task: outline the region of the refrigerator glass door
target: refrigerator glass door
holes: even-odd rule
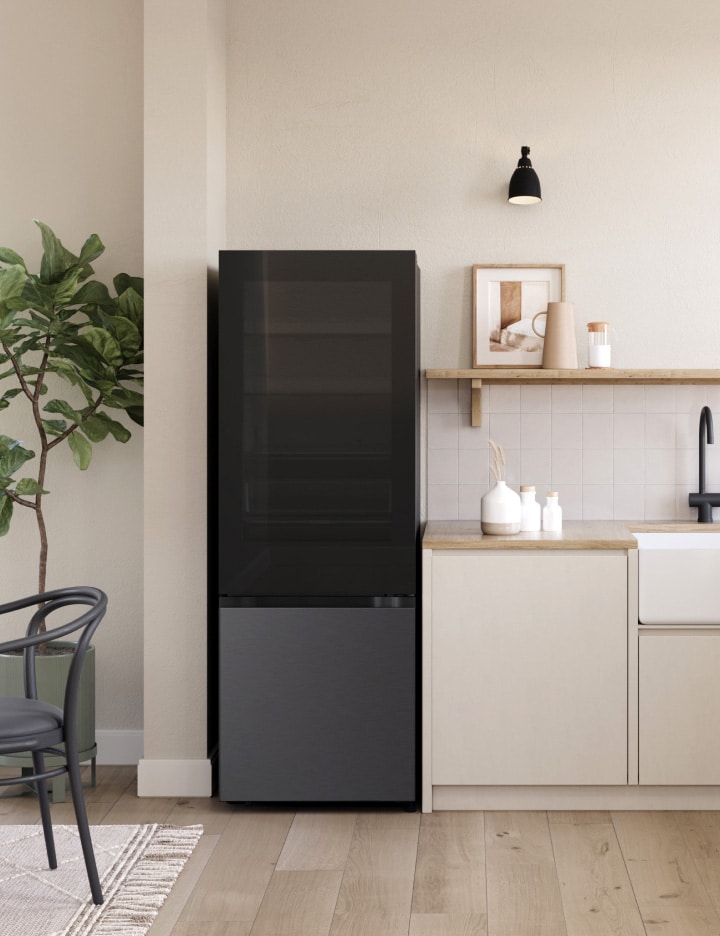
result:
[[[417,466],[416,437],[418,367],[416,357],[416,264],[414,252],[275,251],[269,252],[226,251],[221,253],[219,339],[219,590],[221,595],[278,596],[414,594]]]

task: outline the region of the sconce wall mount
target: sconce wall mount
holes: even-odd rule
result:
[[[538,203],[542,200],[540,182],[529,158],[530,147],[522,146],[520,159],[509,183],[508,201],[513,204],[526,205]]]

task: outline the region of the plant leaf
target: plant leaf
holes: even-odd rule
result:
[[[72,451],[75,464],[82,470],[86,470],[91,462],[92,454],[92,447],[85,437],[76,431],[68,435],[68,443]]]
[[[67,428],[67,422],[63,420],[42,419],[42,424],[47,434],[54,436],[60,436]]]
[[[49,226],[35,219],[35,224],[40,228],[42,236],[43,254],[41,265],[40,278],[43,283],[48,284],[55,283],[78,259],[65,248]]]
[[[14,251],[8,248],[0,248],[0,262],[6,263],[8,264],[21,266],[27,274],[27,267],[22,257]]]
[[[105,248],[97,234],[92,234],[87,239],[81,249],[79,260],[79,264],[89,264],[104,252]]]
[[[79,426],[92,442],[97,442],[102,441],[109,433],[118,441],[125,443],[131,438],[131,433],[120,423],[111,419],[106,413],[100,412],[87,417]]]
[[[83,417],[82,413],[74,409],[70,404],[65,401],[57,399],[52,399],[43,408],[44,411],[52,413],[58,413],[64,416],[72,422],[80,423]]]
[[[10,497],[3,492],[0,492],[0,536],[4,536],[8,533],[13,512],[14,503]]]
[[[143,319],[144,301],[141,294],[132,288],[128,288],[119,295],[118,299],[118,303],[121,314],[128,319],[141,331],[143,327]]]
[[[6,391],[0,398],[0,408],[5,408],[9,405],[10,401],[23,391],[19,388],[14,388]]]
[[[131,406],[126,408],[126,411],[131,420],[142,427],[144,424],[144,407]]]
[[[73,298],[73,305],[92,303],[103,305],[112,303],[113,301],[106,286],[98,281],[92,280],[83,284]]]
[[[35,479],[29,478],[22,478],[17,484],[15,488],[15,493],[19,495],[28,495],[45,494],[49,493],[40,486]]]
[[[78,336],[78,340],[88,344],[92,346],[108,364],[115,367],[120,366],[123,362],[123,355],[119,344],[115,338],[105,329],[96,327],[91,327]]]
[[[125,273],[121,273],[114,277],[113,282],[118,297],[128,289],[133,289],[140,297],[144,297],[144,278],[131,276]]]
[[[8,299],[19,297],[22,293],[25,282],[26,273],[23,266],[17,264],[0,270],[0,302],[7,302]]]
[[[78,284],[82,276],[82,267],[78,266],[74,266],[67,271],[55,287],[54,304],[60,306],[64,306],[70,304],[74,304],[74,298],[77,291]]]
[[[25,449],[19,441],[0,434],[0,476],[8,478],[12,476],[16,470],[26,462],[35,457],[35,453],[31,450]]]

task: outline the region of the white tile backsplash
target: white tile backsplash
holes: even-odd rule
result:
[[[613,518],[617,520],[645,520],[644,485],[640,484],[615,484],[613,486],[614,497]]]
[[[612,413],[614,405],[614,386],[586,386],[582,386],[582,409],[583,413]]]
[[[717,411],[720,417],[720,386],[714,385],[705,387],[706,395],[705,403],[710,406],[713,412]],[[699,410],[697,414],[699,420]]]
[[[470,414],[461,412],[459,416],[459,447],[461,450],[470,449],[481,449],[486,452],[488,445],[489,432],[488,425],[489,419],[484,409],[483,425],[479,427],[474,427],[471,425]]]
[[[613,484],[583,484],[583,519],[592,519],[605,520],[613,518]]]
[[[641,413],[635,413],[621,412],[614,415],[614,449],[643,449],[645,445],[645,415]]]
[[[457,449],[436,449],[428,451],[428,484],[458,484],[458,459],[459,453]]]
[[[551,478],[551,450],[546,448],[540,449],[531,449],[523,447],[521,450],[520,483],[524,485],[534,485],[538,493],[545,490],[549,487]]]
[[[563,511],[563,520],[578,520],[583,519],[583,489],[582,485],[567,485],[564,484],[555,486],[550,489],[557,491],[559,496],[559,504]],[[542,492],[541,497],[538,498],[543,506],[545,503],[545,496],[547,492]]]
[[[551,444],[552,449],[582,449],[582,414],[578,413],[552,413]]]
[[[583,413],[582,422],[582,443],[584,449],[613,449],[613,428],[614,418],[611,413],[592,413]]]
[[[551,482],[553,486],[568,484],[582,484],[582,449],[553,449],[551,456]]]
[[[676,412],[676,387],[671,385],[650,385],[645,387],[645,413],[672,413]]]
[[[672,413],[646,413],[645,420],[645,448],[661,448],[674,449],[676,442],[676,415]]]
[[[582,413],[582,386],[553,384],[551,388],[551,409],[553,413]]]
[[[483,449],[473,450],[461,450],[459,453],[459,483],[461,486],[466,485],[484,485],[486,488],[489,482],[488,455],[488,446]]]
[[[644,470],[645,454],[644,449],[621,449],[615,448],[613,452],[614,467],[613,472],[613,483],[620,484],[641,485],[644,481]]]
[[[663,485],[645,484],[645,520],[651,521],[670,520],[675,518],[676,502],[676,485]]]
[[[460,518],[467,520],[480,520],[481,516],[481,499],[488,489],[487,486],[472,484],[460,484],[459,489],[459,512]]]
[[[646,484],[676,484],[676,449],[653,449],[647,448],[645,452],[645,470],[644,479]]]
[[[428,508],[427,512],[428,520],[453,520],[460,519],[459,514],[459,488],[458,484],[452,485],[428,484]]]
[[[506,482],[516,488],[522,483],[521,476],[521,451],[518,447],[517,449],[504,449],[505,461],[504,470]]]
[[[699,420],[699,415],[702,408],[708,401],[708,390],[713,388],[709,388],[705,386],[691,385],[682,385],[676,387],[676,412],[694,414]]]
[[[459,382],[455,380],[433,379],[428,382],[428,391],[427,404],[429,413],[456,413],[459,411],[458,406],[458,383],[467,383],[467,381]]]
[[[483,386],[483,427],[470,426],[470,381],[431,380],[428,389],[427,441],[428,519],[479,519],[480,499],[492,480],[488,466],[488,436],[505,448],[507,480],[516,490],[521,484],[535,484],[539,503],[543,504],[548,489],[558,489],[565,519],[610,518],[632,520],[696,519],[697,511],[690,509],[686,498],[698,485],[698,431],[701,406],[716,406],[720,434],[720,387],[647,385],[585,386]],[[717,444],[706,447],[708,489],[720,491],[720,435]]]
[[[459,417],[457,413],[428,413],[428,449],[459,449]]]
[[[678,485],[683,485],[687,487],[688,493],[692,490],[697,490],[699,477],[698,451],[697,448],[693,449],[687,448],[675,450],[675,461],[676,467],[675,480]]]
[[[614,478],[613,451],[611,447],[604,449],[587,449],[583,451],[582,470],[582,479],[584,484],[605,484],[612,485]]]
[[[521,445],[521,415],[519,411],[514,413],[492,413],[487,417],[489,424],[489,436],[496,444],[500,445],[505,449],[519,449]]]
[[[548,413],[527,413],[523,412],[521,415],[521,442],[522,448],[538,449],[545,448],[550,448],[551,434],[551,415]]]
[[[521,413],[549,413],[551,410],[551,386],[529,385],[523,385],[521,388]]]
[[[618,385],[614,387],[614,413],[642,413],[645,409],[645,386]]]
[[[509,386],[505,385],[491,385],[489,388],[489,394],[488,411],[491,413],[520,413],[520,387]]]

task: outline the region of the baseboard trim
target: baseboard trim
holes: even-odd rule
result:
[[[720,803],[720,786],[699,786],[695,787],[620,785],[616,786],[547,786],[543,787],[457,786],[433,786],[432,791],[432,809],[423,807],[424,812],[435,810],[604,810],[717,810]]]
[[[210,759],[159,760],[142,758],[138,764],[138,795],[142,797],[212,797],[212,768]]]
[[[105,765],[137,765],[143,754],[143,730],[96,730],[95,734],[97,746],[97,763]]]

